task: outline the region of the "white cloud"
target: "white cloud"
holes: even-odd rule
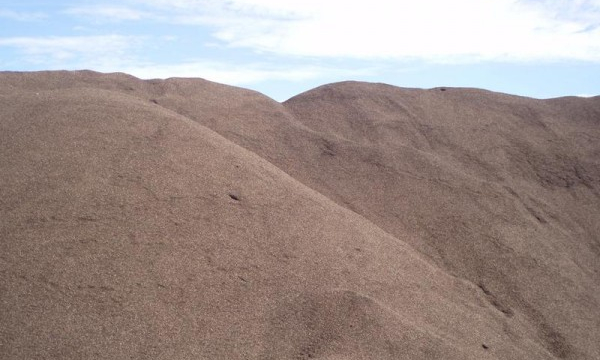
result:
[[[144,4],[159,10],[163,16],[173,22],[212,26],[214,37],[226,45],[285,55],[374,59],[423,59],[435,62],[471,62],[485,60],[514,61],[545,60],[577,60],[600,61],[600,2],[596,0],[459,0],[448,1],[434,0],[406,1],[373,0],[365,1],[317,0],[230,0],[226,1],[208,0],[146,0]]]
[[[573,16],[565,19],[556,17],[556,13],[538,5],[505,0],[405,1],[371,0],[367,2],[341,2],[334,1],[298,2],[297,6],[284,8],[265,0],[235,0],[239,3],[253,3],[267,8],[266,13],[274,9],[282,10],[301,15],[294,21],[285,22],[272,20],[263,27],[252,27],[252,21],[233,21],[219,29],[216,36],[233,46],[248,47],[276,53],[316,56],[401,59],[408,58],[422,58],[439,62],[490,60],[535,60],[574,59],[600,61],[600,29],[582,33],[590,24]]]
[[[43,13],[39,12],[18,12],[10,10],[0,9],[0,18],[6,18],[11,20],[22,21],[35,21],[43,19],[47,17],[47,15]]]

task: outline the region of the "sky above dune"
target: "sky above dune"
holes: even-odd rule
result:
[[[587,96],[600,94],[600,0],[442,0],[400,1],[378,0],[361,1],[315,0],[121,0],[91,1],[1,0],[0,6],[0,70],[28,71],[66,69],[90,69],[103,72],[126,72],[141,78],[196,77],[257,90],[279,101],[321,84],[345,80],[383,82],[399,86],[426,88],[441,86],[476,87],[540,98],[574,95]]]

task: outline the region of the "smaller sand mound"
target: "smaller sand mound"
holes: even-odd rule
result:
[[[265,357],[269,359],[275,359],[272,354],[279,352],[278,356],[290,359],[411,359],[434,358],[462,358],[466,354],[455,349],[451,343],[431,331],[427,331],[402,319],[401,316],[369,296],[350,290],[335,289],[330,291],[304,293],[289,298],[282,302],[271,323],[271,330],[268,335],[270,339],[268,343],[276,348],[268,348]],[[480,358],[484,354],[479,354],[473,358]]]

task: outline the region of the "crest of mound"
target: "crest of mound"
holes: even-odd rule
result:
[[[252,150],[260,150],[259,146],[269,147],[283,139],[289,144],[296,143],[297,128],[303,126],[292,119],[282,105],[264,95],[252,90],[225,85],[198,78],[178,78],[143,80],[121,73],[104,74],[92,71],[42,71],[30,73],[8,72],[0,73],[3,86],[0,90],[9,94],[15,92],[33,92],[74,89],[100,89],[144,100],[155,106],[170,110],[208,127],[238,144]],[[262,156],[276,151],[261,152]],[[297,149],[303,147],[297,143]],[[287,151],[280,147],[280,151]]]
[[[383,84],[345,82],[323,86],[292,98],[283,104],[296,119],[325,138],[322,155],[310,161],[320,171],[306,171],[312,187],[367,218],[393,235],[414,234],[406,240],[443,268],[476,284],[494,284],[490,301],[509,318],[516,308],[535,324],[540,341],[557,357],[577,358],[574,345],[586,336],[569,326],[570,311],[553,305],[560,298],[566,302],[582,290],[587,298],[600,300],[595,285],[599,272],[597,265],[598,248],[596,235],[600,229],[600,165],[597,161],[600,113],[597,99],[565,98],[539,100],[474,89],[439,88],[427,90],[399,88]],[[571,285],[582,280],[589,285],[583,288]],[[590,306],[581,313],[596,312]],[[548,297],[550,286],[553,300]],[[585,329],[593,329],[592,322]]]

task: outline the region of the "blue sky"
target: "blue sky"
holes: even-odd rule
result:
[[[371,0],[367,1],[309,0],[100,0],[93,1],[43,0],[0,1],[0,70],[27,71],[65,69],[90,69],[103,72],[125,72],[141,78],[196,77],[257,90],[280,101],[316,86],[335,81],[354,80],[390,83],[397,86],[427,88],[439,86],[475,87],[540,98],[570,95],[588,96],[600,94],[600,0]]]

